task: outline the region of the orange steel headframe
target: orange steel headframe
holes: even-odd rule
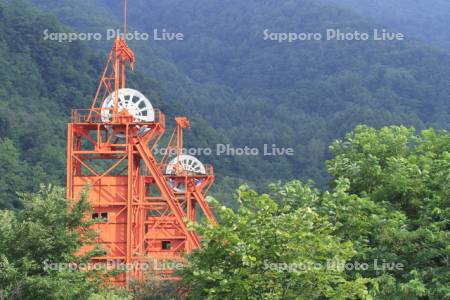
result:
[[[92,215],[86,217],[92,218],[95,223],[92,227],[99,232],[97,241],[105,251],[104,255],[93,258],[97,262],[109,262],[133,264],[132,270],[114,279],[117,284],[125,285],[132,278],[143,279],[142,263],[162,276],[171,274],[171,268],[164,268],[164,261],[173,260],[183,261],[182,254],[190,252],[200,247],[200,238],[197,233],[189,228],[189,223],[198,221],[200,215],[204,215],[212,224],[218,224],[205,198],[207,192],[215,180],[212,166],[203,166],[197,169],[189,169],[182,161],[183,129],[191,127],[187,117],[177,117],[175,130],[172,136],[176,135],[175,156],[170,163],[167,156],[158,162],[152,151],[165,131],[165,115],[159,111],[148,107],[141,108],[142,103],[149,103],[145,97],[133,90],[126,89],[125,72],[128,64],[133,69],[135,62],[135,56],[122,37],[118,37],[114,43],[92,104],[91,109],[78,109],[72,111],[72,122],[68,124],[67,157],[67,198],[78,199],[85,186],[89,185],[90,189],[88,197],[93,209]],[[81,251],[80,255],[92,250],[94,246],[86,246]]]
[[[129,47],[123,37],[119,36],[115,40],[111,51],[108,57],[108,61],[104,70],[91,107],[91,114],[88,116],[91,117],[97,106],[100,98],[104,99],[107,95],[111,94],[113,90],[116,91],[125,87],[126,83],[126,63],[129,62],[131,70],[134,70],[135,60],[135,56],[133,52]],[[114,97],[113,116],[117,117],[118,107],[118,93],[114,93]]]

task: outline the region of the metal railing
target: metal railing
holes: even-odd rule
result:
[[[71,117],[73,123],[112,123],[112,119],[117,119],[127,116],[122,113],[113,114],[112,109],[98,108],[94,109],[73,109],[72,112],[72,119]],[[132,123],[140,124],[159,123],[164,123],[165,119],[164,115],[159,109],[154,109],[154,121],[142,121],[134,119]]]

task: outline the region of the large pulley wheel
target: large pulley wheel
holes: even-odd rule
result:
[[[189,155],[179,155],[170,161],[164,172],[168,175],[175,175],[178,169],[189,174],[196,175],[206,175],[206,168],[198,159],[193,156]],[[177,192],[185,192],[186,188],[183,183],[176,183],[174,179],[169,179],[169,185]],[[195,179],[195,183],[198,187],[203,181],[202,179]]]
[[[117,91],[118,93],[118,106],[117,110],[119,113],[125,110],[132,116],[134,122],[153,122],[155,119],[155,112],[151,103],[142,93],[136,90],[127,88],[124,88]],[[113,92],[105,99],[102,106],[101,117],[102,121],[106,123],[111,122],[116,94],[116,92]],[[139,126],[140,132],[146,131],[146,126],[140,127]],[[124,134],[120,133],[115,135],[118,137],[124,137]]]

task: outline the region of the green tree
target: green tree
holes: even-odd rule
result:
[[[19,207],[20,205],[19,197],[16,193],[17,190],[26,189],[26,180],[25,182],[26,171],[29,171],[25,163],[21,162],[19,158],[19,151],[10,139],[0,139],[0,174],[2,174],[0,177],[0,209],[5,208],[10,208]]]
[[[19,211],[4,210],[0,212],[0,299],[87,299],[93,294],[100,292],[99,287],[104,274],[102,271],[86,271],[78,270],[68,267],[67,263],[74,263],[85,262],[89,257],[78,257],[74,255],[80,247],[91,240],[93,233],[88,228],[90,223],[85,221],[84,217],[90,206],[85,197],[76,202],[66,200],[64,189],[50,186],[41,188],[40,192],[33,194],[22,194],[21,197],[24,204],[24,209]]]
[[[450,268],[449,264],[450,250],[450,185],[450,134],[445,131],[425,130],[417,135],[414,129],[397,126],[386,127],[379,130],[359,125],[344,141],[336,141],[331,148],[336,157],[328,162],[328,168],[337,183],[346,182],[345,189],[349,195],[335,198],[336,201],[325,201],[317,204],[324,208],[333,205],[337,206],[329,212],[323,211],[324,215],[334,214],[336,219],[347,231],[340,234],[355,241],[364,241],[355,244],[360,257],[385,259],[389,261],[401,262],[405,267],[405,271],[397,272],[372,273],[370,277],[378,277],[379,287],[374,289],[380,299],[450,299]],[[357,203],[367,202],[363,208]],[[343,202],[338,199],[349,199]]]
[[[364,126],[360,126],[343,141],[337,141],[331,148],[336,157],[327,163],[330,172],[334,177],[330,191],[321,191],[309,183],[294,181],[283,184],[279,183],[270,185],[270,197],[281,207],[288,207],[293,211],[312,209],[326,222],[332,224],[330,234],[343,243],[351,242],[355,251],[350,262],[367,263],[368,269],[346,269],[346,274],[355,280],[362,277],[371,279],[367,286],[371,295],[377,299],[450,299],[448,283],[450,278],[449,256],[450,252],[449,213],[450,135],[444,131],[425,130],[417,135],[414,129],[397,126],[388,127],[378,130]],[[391,269],[379,267],[382,262],[393,263],[399,266]],[[267,279],[266,274],[255,272]]]
[[[351,242],[344,242],[332,233],[337,229],[329,222],[320,216],[313,207],[304,207],[295,209],[289,205],[278,204],[266,194],[260,195],[243,185],[239,191],[239,201],[241,205],[237,212],[225,207],[217,206],[217,212],[223,222],[218,228],[210,225],[201,226],[197,229],[203,237],[203,247],[189,256],[189,264],[180,273],[183,277],[183,283],[189,291],[188,299],[343,299],[369,298],[366,288],[367,280],[361,277],[352,279],[337,268],[327,267],[330,261],[344,263],[355,255]]]

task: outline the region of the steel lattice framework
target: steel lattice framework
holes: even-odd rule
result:
[[[123,38],[118,37],[115,41],[93,102],[90,109],[72,110],[72,122],[68,125],[67,158],[67,198],[78,199],[85,188],[89,186],[88,198],[93,208],[92,218],[95,223],[92,227],[99,233],[97,242],[105,249],[106,255],[93,258],[97,262],[111,261],[131,264],[154,260],[160,261],[181,259],[181,253],[188,253],[200,247],[200,237],[188,227],[189,222],[196,222],[200,211],[212,224],[216,224],[216,220],[205,198],[206,194],[214,180],[213,168],[206,165],[203,172],[197,173],[184,169],[177,160],[169,166],[167,162],[168,157],[164,157],[158,161],[152,151],[158,144],[165,131],[165,115],[157,110],[152,111],[152,116],[136,117],[141,110],[119,92],[126,87],[125,72],[127,65],[134,67],[135,56]],[[186,117],[177,117],[175,130],[169,142],[169,147],[175,149],[177,158],[181,155],[183,144],[183,129],[191,127]],[[132,278],[142,278],[143,274],[137,269],[116,278],[117,284],[124,284]],[[80,255],[92,250],[92,246],[86,246],[81,251]]]

